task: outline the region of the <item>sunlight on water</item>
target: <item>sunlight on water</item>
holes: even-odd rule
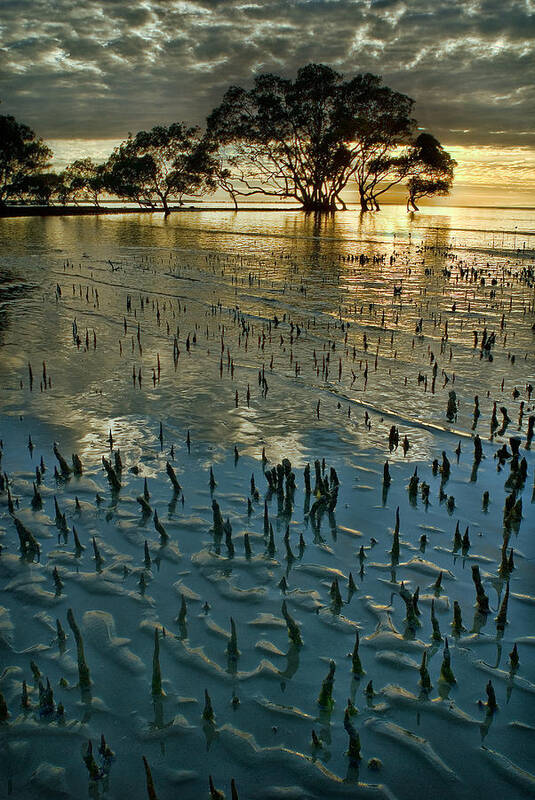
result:
[[[294,211],[203,212],[0,220],[0,478],[0,688],[10,716],[1,724],[0,791],[25,800],[37,796],[145,797],[144,755],[151,766],[158,797],[208,797],[208,774],[227,792],[233,776],[241,798],[360,796],[412,800],[425,784],[430,795],[529,797],[532,787],[530,752],[535,686],[532,625],[534,558],[533,452],[529,445],[535,378],[533,283],[535,219],[532,211],[436,208],[412,216],[393,206],[364,217],[352,212],[318,220]],[[91,682],[84,689],[73,628],[66,615],[70,607],[80,628]],[[347,757],[351,725],[343,720],[348,697],[359,712],[347,717],[359,734],[363,760]],[[472,567],[478,566],[491,613],[477,611]],[[331,657],[336,663],[332,700],[319,706]],[[440,677],[447,635],[456,684]],[[268,472],[288,458],[297,483]],[[357,629],[364,677],[351,672]],[[97,771],[88,781],[87,740],[92,739]],[[491,678],[500,710],[489,710],[485,688]],[[116,756],[111,761],[97,752],[102,732]],[[299,644],[282,608],[283,599],[304,640]],[[425,690],[420,666],[425,651],[432,688]],[[207,719],[204,690],[209,692],[216,720]],[[521,665],[512,669],[509,654],[517,642]],[[162,692],[153,654],[157,629]],[[311,464],[311,494],[305,494],[305,464]],[[431,603],[442,633],[433,641]],[[475,459],[475,434],[481,435],[483,459]],[[54,693],[53,709],[45,694],[47,677]],[[82,459],[82,474],[74,474],[74,453]],[[508,595],[507,624],[499,622]],[[20,705],[25,680],[29,702]],[[392,485],[383,477],[388,460]],[[454,601],[463,615],[455,624]],[[503,510],[512,497],[517,511]],[[519,458],[510,458],[519,437]]]

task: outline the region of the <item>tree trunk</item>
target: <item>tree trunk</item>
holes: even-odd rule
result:
[[[321,214],[326,213],[333,213],[336,209],[336,204],[335,199],[324,192],[321,186],[314,186],[311,191],[303,191],[298,193],[298,197],[301,201],[302,209],[307,213]]]
[[[307,213],[321,214],[326,213],[333,213],[336,211],[336,207],[335,203],[324,200],[320,200],[316,201],[307,201],[302,204],[302,209]]]
[[[419,209],[413,197],[411,196],[410,195],[407,201],[407,210],[408,212],[413,211],[419,211]]]

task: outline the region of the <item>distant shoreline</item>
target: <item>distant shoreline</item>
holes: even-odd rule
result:
[[[0,209],[0,219],[5,218],[26,217],[89,216],[123,214],[165,214],[162,208],[153,209],[124,206],[113,206],[7,206]],[[276,206],[265,204],[258,205],[245,203],[236,210],[231,206],[189,205],[170,207],[169,214],[189,212],[230,212],[234,213],[243,212],[276,212],[287,211],[291,212],[302,211],[298,206],[288,204]],[[494,209],[525,211],[535,210],[535,206],[516,206],[504,205],[500,206],[461,205],[457,206],[439,206],[439,208]],[[347,206],[347,211],[361,214],[359,205]],[[423,205],[419,212],[406,212],[417,213],[437,208],[433,205]],[[384,207],[405,205],[397,203],[384,203]]]
[[[163,209],[157,208],[156,209],[118,206],[117,207],[103,206],[98,207],[92,206],[8,206],[0,210],[0,218],[11,217],[60,216],[96,215],[141,213],[145,214],[164,213]],[[179,207],[170,207],[169,212],[174,213],[189,211],[207,210],[211,211],[220,210],[226,211],[232,209],[226,209],[192,206],[183,206]],[[247,210],[281,210],[280,208],[268,209],[260,209],[256,208]]]

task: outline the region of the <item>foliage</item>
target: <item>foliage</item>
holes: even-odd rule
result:
[[[114,151],[106,165],[105,185],[108,190],[120,197],[138,202],[142,206],[154,208],[159,201],[167,214],[170,200],[176,198],[181,203],[184,196],[203,192],[215,188],[213,173],[215,164],[207,142],[201,141],[198,127],[186,127],[184,123],[174,123],[169,126],[157,126],[148,132],[140,131],[135,137],[131,136]]]
[[[231,87],[225,94],[221,105],[208,117],[207,136],[222,148],[221,152],[232,175],[235,193],[243,196],[257,194],[298,200],[306,210],[329,210],[334,208],[337,184],[348,164],[348,154],[340,127],[339,102],[341,75],[327,67],[311,65],[298,71],[295,82],[270,73],[256,77],[254,88],[248,91],[238,87]]]
[[[407,202],[407,209],[418,210],[416,202],[421,197],[437,195],[448,195],[453,179],[454,170],[456,163],[432,135],[423,133],[417,138],[413,148],[414,166],[408,185],[409,196]]]
[[[0,116],[0,207],[11,199],[48,204],[56,197],[63,204],[90,200],[97,208],[103,191],[148,208],[162,207],[169,214],[169,203],[223,188],[237,205],[237,197],[257,195],[296,200],[307,212],[330,212],[345,204],[341,193],[356,185],[362,211],[379,208],[379,199],[396,185],[407,185],[407,210],[417,210],[418,198],[449,193],[456,163],[432,134],[417,132],[412,99],[384,85],[380,76],[365,73],[346,80],[344,76],[324,64],[309,64],[299,70],[294,81],[270,73],[257,76],[251,90],[231,86],[208,118],[206,134],[201,138],[200,129],[179,122],[130,135],[111,155],[105,164],[98,165],[89,158],[75,159],[59,176],[46,171],[53,153],[31,129],[9,116]]]
[[[17,182],[12,194],[15,199],[31,203],[34,202],[39,205],[49,205],[54,197],[62,197],[63,184],[61,176],[52,172],[45,173],[35,173],[20,177]]]
[[[273,74],[263,74],[256,78],[252,90],[230,86],[221,103],[208,117],[207,136],[213,147],[218,147],[224,166],[224,178],[218,184],[234,195],[250,196],[256,194],[297,200],[306,211],[333,211],[339,202],[345,207],[340,193],[354,180],[357,186],[362,210],[378,207],[377,198],[394,185],[412,177],[433,180],[446,179],[437,164],[431,176],[423,167],[425,159],[433,148],[417,144],[420,137],[415,138],[416,122],[412,117],[413,102],[410,98],[383,85],[381,77],[367,73],[345,81],[342,75],[325,65],[309,64],[298,71],[295,82]]]
[[[17,122],[13,116],[0,116],[0,206],[5,205],[9,198],[20,197],[29,178],[41,174],[48,166],[53,153],[34,132],[27,125]],[[41,186],[47,182],[42,180]]]
[[[105,187],[105,177],[106,169],[104,164],[97,165],[89,158],[78,159],[68,165],[62,174],[62,179],[68,195],[76,204],[80,199],[85,200],[91,200],[98,208],[100,196]]]
[[[407,183],[408,192],[407,209],[418,210],[415,201],[418,197],[448,193],[453,179],[453,173],[456,163],[442,147],[435,137],[427,133],[421,133],[408,145],[392,155],[386,153],[372,160],[368,171],[365,192],[365,205],[379,210],[378,198],[396,185],[403,182]]]

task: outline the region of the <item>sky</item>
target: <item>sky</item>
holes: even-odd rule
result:
[[[310,62],[327,63],[348,77],[366,71],[382,75],[386,84],[414,98],[418,125],[434,134],[459,162],[458,184],[496,186],[506,194],[514,185],[535,202],[535,0],[345,0],[68,0],[0,0],[0,111],[29,124],[53,146],[61,163],[76,145],[103,154],[129,133],[178,120],[201,124],[229,85],[250,86],[256,73],[269,71],[293,78],[298,68]]]

